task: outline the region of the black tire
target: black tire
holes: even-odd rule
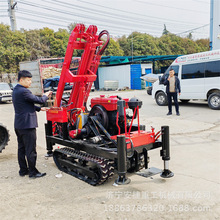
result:
[[[152,86],[151,86],[147,88],[147,93],[148,95],[152,95]]]
[[[208,98],[208,104],[211,109],[216,110],[220,110],[220,93],[216,92],[218,93],[212,93]]]
[[[185,100],[181,99],[179,100],[183,103],[187,103],[191,100],[187,99]]]
[[[167,95],[163,92],[161,91],[157,93],[155,97],[156,103],[160,106],[166,106],[168,104],[167,97]]]
[[[4,148],[5,150],[5,146],[8,144],[9,138],[9,133],[5,126],[4,127],[1,123],[0,126],[0,154]]]

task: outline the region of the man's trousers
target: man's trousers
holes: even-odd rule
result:
[[[171,114],[172,112],[172,98],[173,98],[175,106],[176,112],[177,113],[179,113],[179,106],[178,102],[177,93],[173,92],[175,93],[167,93],[168,105],[168,109]]]
[[[34,175],[38,172],[36,168],[36,161],[37,157],[36,146],[36,128],[33,128],[29,129],[15,129],[15,132],[17,136],[18,146],[18,161],[20,168],[19,174],[22,175],[29,173],[29,175]]]

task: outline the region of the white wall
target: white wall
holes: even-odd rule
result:
[[[99,86],[100,89],[104,88],[104,81],[108,80],[115,81],[119,81],[119,88],[129,87],[130,89],[130,65],[115,65],[117,66],[100,67],[98,68]]]
[[[153,73],[153,69],[152,71],[153,66],[152,63],[148,63],[150,64],[141,64],[142,74],[143,75],[147,74],[145,73],[145,69],[151,69],[151,73]]]

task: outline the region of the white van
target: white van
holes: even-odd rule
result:
[[[220,109],[220,50],[209,51],[181,56],[175,59],[168,69],[166,71],[162,77],[158,77],[160,79],[153,83],[152,96],[160,106],[167,105],[166,87],[163,84],[164,79],[169,76],[169,71],[171,68],[174,69],[175,73],[178,77],[180,81],[181,89],[181,94],[178,98],[183,102],[187,102],[190,100],[207,100],[208,104],[211,109]]]

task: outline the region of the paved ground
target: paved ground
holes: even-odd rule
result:
[[[154,100],[144,90],[140,91],[114,92],[114,94],[129,98],[135,96],[141,99],[143,103],[141,110],[141,122],[146,125],[148,131],[152,125],[158,131],[162,125],[170,126],[171,159],[170,168],[176,175],[170,179],[162,179],[158,174],[148,179],[134,174],[128,175],[131,180],[131,184],[124,186],[113,186],[117,175],[105,184],[97,187],[93,187],[64,173],[60,179],[54,176],[60,173],[54,164],[52,158],[45,160],[45,136],[44,132],[45,112],[38,113],[39,126],[38,131],[38,169],[47,172],[47,176],[41,179],[31,180],[27,177],[22,178],[18,176],[18,168],[16,154],[17,149],[16,138],[13,129],[13,120],[14,116],[12,104],[0,104],[0,122],[7,126],[11,135],[9,144],[0,155],[0,219],[106,219],[119,219],[123,220],[146,219],[220,219],[220,111],[210,110],[206,102],[191,102],[187,104],[180,104],[180,110],[181,116],[166,116],[167,107],[160,107],[156,105]],[[149,153],[150,159],[150,167],[163,168],[163,162],[160,157],[158,149]],[[97,96],[104,93],[108,95],[112,92],[93,92],[90,97]]]

